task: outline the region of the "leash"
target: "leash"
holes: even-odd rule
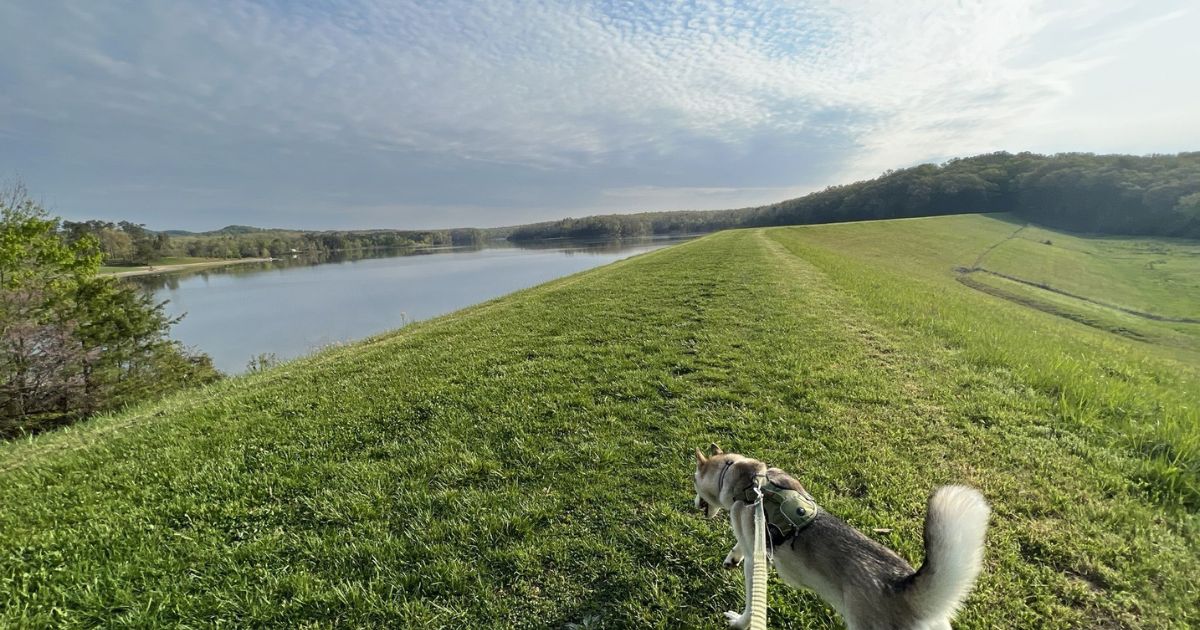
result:
[[[764,509],[764,497],[762,486],[766,475],[755,475],[754,491],[756,496],[754,503],[754,522],[752,560],[753,564],[750,594],[750,606],[751,616],[749,626],[749,630],[767,630],[767,588],[768,572],[766,542],[766,519]]]

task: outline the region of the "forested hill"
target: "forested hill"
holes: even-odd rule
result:
[[[518,226],[510,230],[510,241],[554,237],[605,237],[713,231],[726,228],[821,223],[986,212],[1012,212],[1032,222],[1077,232],[1174,236],[1200,238],[1200,151],[1171,155],[1134,156],[1073,153],[1052,155],[996,153],[952,160],[940,165],[927,164],[888,172],[874,179],[829,188],[798,198],[765,206],[719,211],[687,211],[595,216]]]

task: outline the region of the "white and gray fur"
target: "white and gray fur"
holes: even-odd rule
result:
[[[990,509],[982,495],[971,487],[952,485],[939,488],[930,496],[924,531],[925,562],[918,571],[897,554],[822,509],[811,524],[774,550],[773,564],[782,579],[791,586],[810,588],[840,613],[849,630],[949,630],[950,621],[972,587],[981,569],[984,540]],[[753,507],[741,500],[755,473],[766,473],[775,484],[805,492],[799,482],[778,469],[737,454],[723,453],[714,443],[709,457],[696,449],[695,503],[711,519],[723,508],[729,511],[736,542],[723,563],[729,569],[745,560],[746,606],[742,613],[725,612],[731,627],[746,628],[750,618],[749,597],[752,577]]]

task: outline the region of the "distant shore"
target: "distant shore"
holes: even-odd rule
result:
[[[103,271],[102,275],[119,278],[140,276],[216,267],[247,263],[254,263],[271,262],[274,258],[238,258],[190,263],[159,265],[150,265],[131,268],[127,271]]]

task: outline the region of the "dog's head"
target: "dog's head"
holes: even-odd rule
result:
[[[699,448],[695,448],[696,468],[693,479],[695,490],[695,505],[708,519],[717,516],[722,505],[720,498],[720,474],[722,469],[726,468],[726,461],[735,455],[724,453],[718,445],[714,443],[710,445],[710,453],[706,456]]]

